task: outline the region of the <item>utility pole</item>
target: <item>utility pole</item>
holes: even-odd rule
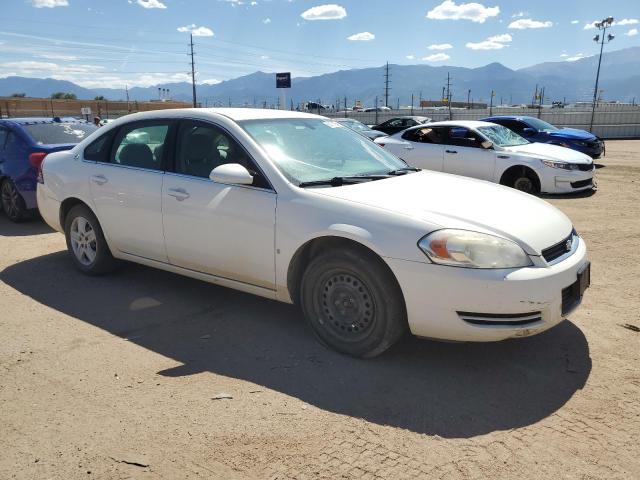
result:
[[[411,99],[411,115],[413,115],[414,111],[414,95],[412,92]]]
[[[471,89],[468,89],[468,93],[467,98],[468,109],[471,109],[470,100]]]
[[[599,78],[604,44],[612,41],[615,37],[611,34],[606,35],[607,28],[611,27],[614,20],[613,17],[608,17],[597,23],[596,22],[595,27],[603,31],[601,35],[599,34],[594,37],[593,40],[600,43],[600,51],[598,64],[593,98],[592,111],[589,131],[592,133],[595,113],[597,103]]]
[[[538,113],[537,117],[540,118],[541,116],[541,111],[544,99],[544,95],[545,89],[547,87],[541,87],[539,95],[538,112]]]
[[[493,101],[494,95],[495,97],[495,93],[492,89],[490,97],[490,110],[489,115],[492,116]]]
[[[131,110],[130,111],[129,98],[128,87],[125,83],[125,92],[126,94],[127,110],[129,114]]]
[[[451,101],[452,94],[451,89],[451,80],[449,72],[447,74],[447,85],[446,83],[447,97],[446,95],[447,100],[449,115],[449,120],[452,120]]]
[[[385,71],[385,106],[388,107],[389,96],[390,88],[390,80],[389,67],[389,63],[387,60]]]
[[[190,48],[191,64],[192,87],[193,108],[197,107],[196,94],[195,70],[194,53],[193,46],[194,48],[193,40],[193,36],[194,35],[190,34],[190,45],[189,43]]]

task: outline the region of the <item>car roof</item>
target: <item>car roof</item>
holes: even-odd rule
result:
[[[534,118],[534,117],[527,116],[511,115],[500,115],[496,116],[486,117],[488,119],[495,119],[514,120],[526,120]]]
[[[224,116],[234,121],[274,119],[291,119],[300,118],[327,119],[325,117],[318,115],[302,112],[283,110],[244,108],[185,108],[181,109],[164,109],[137,113],[118,118],[130,121],[160,118],[179,118],[187,116],[197,118],[211,118],[212,114]]]
[[[423,125],[412,127],[414,128],[421,128],[433,126],[454,126],[470,128],[475,128],[492,125],[491,122],[484,121],[470,120],[460,120],[458,121],[452,120],[448,121],[431,122]]]

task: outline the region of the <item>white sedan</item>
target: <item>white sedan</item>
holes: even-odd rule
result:
[[[532,143],[507,128],[493,123],[478,121],[445,121],[414,127],[384,138],[376,139],[378,143],[413,166],[467,176],[506,185],[528,193],[565,193],[576,192],[593,188],[594,162],[589,156],[564,147],[541,143]]]
[[[48,224],[66,235],[68,249],[75,266],[89,275],[111,271],[119,260],[131,261],[300,306],[308,323],[321,342],[341,352],[362,357],[377,355],[395,343],[407,329],[417,336],[460,341],[493,341],[536,334],[556,325],[579,304],[590,281],[586,247],[565,215],[541,199],[502,186],[442,173],[416,170],[367,139],[329,119],[305,113],[251,109],[186,109],[138,113],[111,122],[69,151],[49,154],[42,165],[37,192],[39,209]]]

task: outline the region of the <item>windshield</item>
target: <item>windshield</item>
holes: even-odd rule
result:
[[[336,177],[386,174],[390,171],[406,168],[406,163],[389,153],[373,142],[334,121],[326,119],[310,119],[299,119],[255,120],[242,122],[242,126],[257,143],[266,151],[270,158],[283,174],[296,184],[330,179]]]
[[[492,142],[496,145],[503,147],[516,146],[530,143],[530,142],[511,130],[500,125],[495,125],[491,126],[487,126],[479,127],[478,130]]]
[[[356,120],[342,120],[338,122],[338,123],[342,124],[347,127],[355,131],[368,131],[371,129],[364,124]]]
[[[71,123],[46,123],[42,124],[31,124],[23,125],[23,127],[38,144],[77,144],[97,129],[97,127],[91,124]]]
[[[554,131],[559,130],[558,128],[546,122],[536,118],[527,118],[527,121],[531,127],[539,131]]]

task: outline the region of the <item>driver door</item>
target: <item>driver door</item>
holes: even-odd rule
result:
[[[178,132],[173,172],[166,172],[162,195],[162,210],[166,248],[169,261],[173,265],[270,289],[275,288],[274,246],[276,195],[266,179],[246,152],[226,131],[211,123],[189,120],[181,120]],[[225,163],[239,163],[246,167],[254,177],[253,185],[231,185],[213,182],[209,177],[211,170]]]

